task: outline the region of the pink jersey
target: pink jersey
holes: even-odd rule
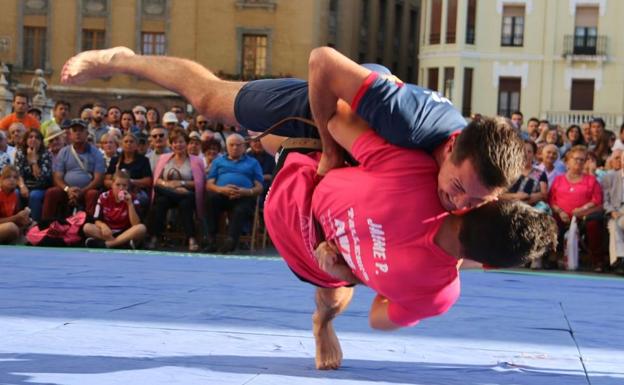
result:
[[[460,289],[457,267],[457,259],[447,254],[434,244],[434,237],[445,213],[439,202],[436,191],[438,167],[430,156],[421,151],[404,149],[388,144],[372,131],[359,137],[351,150],[361,166],[330,171],[312,192],[316,179],[316,159],[298,154],[291,154],[275,180],[265,207],[267,225],[278,250],[293,271],[302,277],[320,286],[333,287],[344,285],[319,269],[313,253],[317,237],[311,219],[313,215],[322,226],[325,238],[334,240],[339,246],[342,254],[354,273],[363,283],[390,300],[389,317],[395,323],[404,326],[413,325],[421,319],[441,314],[448,310],[458,298]]]

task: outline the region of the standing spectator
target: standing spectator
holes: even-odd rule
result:
[[[26,227],[31,223],[30,212],[28,208],[20,209],[18,196],[16,190],[19,178],[19,173],[16,167],[9,165],[0,170],[0,244],[12,243],[19,238],[21,229]]]
[[[141,105],[137,105],[133,107],[132,111],[135,116],[135,121],[138,115],[146,115],[147,113],[147,108]]]
[[[563,146],[560,150],[560,153],[563,158],[569,149],[575,146],[580,145],[586,145],[581,128],[580,126],[574,124],[569,127],[566,131],[566,140]]]
[[[559,160],[559,149],[553,144],[545,145],[542,151],[542,162],[539,166],[539,169],[545,172],[548,180],[548,190],[550,190],[555,178],[560,175],[564,174],[566,170],[565,164]]]
[[[152,235],[150,247],[154,247],[164,231],[168,209],[178,208],[184,231],[188,236],[188,245],[189,251],[197,251],[199,246],[195,237],[196,232],[195,219],[191,213],[195,212],[199,220],[203,219],[204,189],[204,172],[203,163],[199,157],[188,154],[187,149],[188,137],[182,128],[176,128],[169,135],[169,140],[172,146],[173,152],[160,156],[154,174],[154,182],[153,205],[151,210],[150,231]]]
[[[624,150],[624,123],[622,123],[622,125],[620,127],[619,136],[616,140],[612,148],[612,151],[618,150]]]
[[[523,122],[523,116],[522,112],[518,111],[513,111],[515,112],[512,112],[510,120],[513,127],[516,131],[521,137],[524,140],[528,139],[529,137],[528,133],[522,130]]]
[[[591,133],[590,122],[585,122],[581,124],[581,130],[584,142],[587,144],[588,146],[591,140]]]
[[[107,169],[112,158],[118,156],[118,150],[119,144],[116,136],[110,132],[101,136],[100,143],[100,150],[104,158],[105,166]]]
[[[107,111],[105,105],[97,103],[93,106],[92,113],[92,117],[91,122],[88,127],[88,133],[90,138],[92,139],[93,143],[100,143],[101,137],[109,131],[109,127],[106,123],[105,119]]]
[[[138,115],[136,118],[136,122],[135,124],[134,131],[137,135],[139,133],[143,133],[147,134],[146,128],[147,126],[147,121],[145,115]]]
[[[27,114],[38,121],[41,124],[42,112],[39,108],[35,107],[31,107],[28,111]]]
[[[175,115],[177,119],[177,123],[182,126],[185,130],[188,130],[189,123],[186,119],[186,112],[184,108],[182,106],[178,105],[174,105],[171,109],[171,110]]]
[[[148,107],[147,110],[146,114],[146,118],[147,122],[146,129],[150,130],[160,125],[160,119],[161,121],[160,113],[156,108],[152,107]]]
[[[0,170],[7,165],[12,164],[12,159],[14,159],[15,151],[16,151],[14,147],[9,145],[7,135],[5,131],[0,130]]]
[[[174,129],[179,126],[179,123],[175,113],[174,113],[170,111],[166,112],[163,116],[163,126],[170,132]]]
[[[47,135],[44,140],[44,143],[48,150],[51,156],[53,164],[55,163],[57,156],[61,149],[65,146],[66,142],[66,131],[57,126],[50,126],[47,131]]]
[[[599,138],[597,138],[596,144],[592,152],[596,155],[597,161],[597,167],[604,167],[607,159],[610,157],[612,144],[610,140],[610,136],[608,132],[603,132]]]
[[[26,196],[28,199],[28,206],[31,210],[31,216],[36,221],[40,221],[44,197],[47,189],[52,186],[52,159],[51,155],[45,147],[43,143],[43,137],[40,131],[36,129],[31,129],[28,133],[25,143],[17,150],[15,164],[19,171],[26,189]]]
[[[560,237],[569,226],[572,216],[575,216],[580,223],[580,227],[584,227],[586,232],[590,259],[594,268],[598,271],[602,270],[603,257],[602,252],[602,208],[603,199],[601,186],[595,176],[584,173],[584,166],[587,160],[588,152],[585,146],[575,146],[568,151],[566,158],[567,170],[566,174],[561,175],[556,178],[551,188],[549,197],[551,207],[560,230]]]
[[[141,209],[146,209],[149,204],[149,193],[152,187],[152,174],[148,159],[144,156],[138,153],[138,142],[136,136],[131,133],[127,133],[123,136],[122,143],[122,152],[117,156],[111,159],[104,180],[104,184],[105,188],[110,189],[113,184],[113,178],[117,171],[123,170],[129,174],[129,185],[127,189],[136,197],[140,204]]]
[[[605,212],[608,218],[609,244],[609,261],[610,269],[615,272],[620,274],[624,273],[624,177],[621,165],[621,160],[622,150],[615,150],[613,155],[618,157],[612,161],[619,164],[614,165],[614,169],[606,174],[602,181],[602,185],[604,197],[604,206]]]
[[[207,119],[204,115],[198,114],[195,118],[194,124],[197,129],[202,134],[205,130],[209,129],[208,123],[209,123]]]
[[[189,141],[187,150],[190,155],[200,156],[201,154],[201,138],[200,134],[196,131],[192,131],[189,135]]]
[[[11,125],[16,122],[22,123],[26,128],[40,128],[40,124],[38,120],[27,114],[29,103],[29,99],[27,95],[19,92],[14,95],[12,104],[13,112],[0,120],[0,130],[7,131]]]
[[[107,111],[107,115],[106,123],[111,127],[120,128],[120,124],[121,110],[118,106],[110,106]]]
[[[86,236],[85,247],[112,248],[129,246],[133,248],[145,238],[147,228],[142,224],[135,208],[139,201],[134,201],[132,195],[129,191],[130,183],[130,177],[127,172],[120,170],[114,174],[111,188],[99,196],[94,214],[94,223],[86,223],[83,229]]]
[[[138,146],[137,151],[140,154],[146,156],[147,153],[149,149],[149,140],[148,135],[143,133],[136,134]]]
[[[131,110],[126,110],[121,113],[120,118],[120,128],[124,136],[127,133],[132,133],[137,134],[137,131],[135,127],[136,121],[135,116]]]
[[[605,121],[601,118],[593,118],[589,123],[589,134],[590,140],[586,143],[588,143],[588,150],[593,151],[598,144],[604,134],[605,130]]]
[[[262,170],[257,160],[247,155],[243,137],[238,134],[231,134],[227,140],[227,155],[215,159],[212,163],[210,171],[207,176],[206,188],[207,192],[207,213],[208,251],[213,251],[216,247],[216,236],[220,215],[225,210],[230,210],[230,219],[228,229],[228,235],[221,250],[223,252],[230,252],[236,249],[237,243],[245,222],[252,215],[256,201],[256,197],[262,193],[263,189],[262,185],[263,179]]]
[[[76,119],[71,121],[70,127],[72,144],[62,148],[53,167],[53,181],[55,186],[48,189],[45,196],[42,219],[50,219],[56,217],[65,217],[67,206],[78,208],[83,205],[89,215],[93,214],[99,191],[97,190],[101,187],[105,169],[103,156],[96,147],[88,143],[87,123]]]
[[[540,133],[539,130],[539,121],[536,117],[531,117],[527,123],[527,131],[529,138],[535,141],[538,139]]]
[[[154,172],[159,156],[163,154],[170,153],[171,149],[169,148],[167,138],[166,139],[167,131],[162,127],[156,127],[151,130],[150,136],[151,138],[151,150],[147,152],[146,157],[148,158],[152,172]]]
[[[46,121],[41,124],[41,131],[44,138],[47,138],[48,134],[48,130],[53,126],[61,128],[65,123],[67,121],[70,107],[69,103],[63,100],[59,100],[54,104],[53,113],[52,111],[53,117]]]
[[[90,124],[93,118],[93,109],[89,107],[90,108],[85,108],[81,110],[80,115],[80,119]]]

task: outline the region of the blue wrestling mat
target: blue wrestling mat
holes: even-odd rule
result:
[[[280,259],[134,252],[103,252],[88,250],[15,247],[0,247],[0,384],[42,385],[159,384],[305,385],[310,384],[434,384],[481,385],[504,384],[533,385],[624,385],[624,278],[480,271],[462,272],[462,297],[446,315],[426,320],[416,327],[389,333],[375,331],[368,328],[367,315],[373,292],[358,286],[351,307],[335,321],[344,354],[343,367],[337,371],[314,370],[314,341],[311,334],[311,316],[313,309],[313,288],[296,279]]]

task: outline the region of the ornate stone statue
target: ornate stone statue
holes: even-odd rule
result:
[[[35,94],[34,98],[46,101],[46,90],[48,86],[47,82],[43,75],[44,73],[42,69],[37,69],[33,78],[31,82],[31,86]]]

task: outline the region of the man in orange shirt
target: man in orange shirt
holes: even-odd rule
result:
[[[29,100],[27,95],[22,93],[16,93],[13,98],[12,106],[14,112],[4,117],[0,122],[0,129],[7,131],[11,124],[15,122],[20,122],[25,126],[27,131],[32,128],[40,129],[40,124],[38,120],[27,114],[29,107]]]

